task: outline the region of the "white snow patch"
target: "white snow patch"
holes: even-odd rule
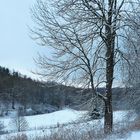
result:
[[[140,140],[140,132],[132,132],[131,136],[126,140]]]

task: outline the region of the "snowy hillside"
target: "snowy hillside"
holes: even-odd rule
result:
[[[40,136],[49,135],[53,132],[58,131],[59,128],[73,129],[73,128],[82,132],[88,131],[92,128],[101,129],[103,126],[103,119],[91,121],[88,121],[88,123],[84,122],[84,121],[86,117],[85,117],[87,113],[86,111],[78,111],[70,109],[65,109],[63,110],[48,114],[31,116],[25,116],[25,118],[29,126],[26,131],[22,132],[18,132],[18,134],[22,134],[23,133],[27,135],[29,139],[32,139],[36,137],[36,136]],[[11,125],[11,121],[13,117],[13,116],[10,118],[0,118],[0,121],[3,121],[5,126],[4,130],[9,132],[9,134],[6,134],[1,136],[1,140],[6,140],[7,136],[11,136],[10,137],[17,135],[16,129]],[[133,120],[135,118],[135,114],[131,115],[131,119],[128,115],[129,113],[125,111],[116,111],[118,112],[114,112],[114,122],[117,123],[118,123],[123,120],[127,117],[129,117],[129,120]],[[75,125],[74,122],[77,122]],[[131,135],[134,136],[135,136],[135,134]],[[132,140],[131,136],[130,139],[131,140]],[[140,133],[135,133],[138,134]]]

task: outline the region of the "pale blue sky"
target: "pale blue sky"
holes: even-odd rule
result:
[[[29,36],[29,30],[27,26],[28,24],[31,28],[33,25],[33,23],[31,18],[30,9],[32,5],[37,1],[35,0],[1,0],[0,3],[0,65],[3,66],[10,68],[11,70],[15,70],[32,77],[36,77],[38,76],[32,74],[31,71],[36,71],[37,67],[32,59],[37,57],[37,53],[43,53],[49,55],[48,51],[46,51],[46,48],[37,45]]]
[[[0,64],[1,66],[5,66],[13,70],[13,69],[18,71],[29,76],[31,76],[32,75],[31,70],[35,70],[36,68],[35,64],[33,60],[37,55],[37,52],[43,52],[45,48],[38,46],[37,45],[29,36],[29,30],[27,26],[28,25],[32,26],[32,21],[30,13],[30,7],[34,4],[36,0],[1,0],[0,3]]]

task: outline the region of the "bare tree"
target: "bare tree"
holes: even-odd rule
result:
[[[15,117],[11,120],[10,125],[14,126],[14,129],[15,127],[18,132],[25,131],[28,127],[28,123],[24,117],[25,116],[21,116],[20,114],[20,110],[18,110],[17,113],[16,117]]]
[[[129,60],[129,65],[127,62],[125,65],[125,74],[124,78],[125,82],[127,88],[129,88],[128,94],[129,100],[130,100],[129,105],[135,109],[138,114],[139,112],[139,105],[140,97],[139,99],[140,85],[140,72],[139,74],[140,68],[140,10],[138,7],[128,18],[130,26],[129,30],[127,30],[127,38],[128,38],[125,42],[125,46],[127,46],[126,55]],[[140,6],[140,1],[138,0],[138,6]]]
[[[123,50],[123,46],[120,47],[119,36],[125,38],[125,33],[123,29],[128,29],[126,17],[130,17],[129,16],[131,12],[127,12],[130,2],[123,0],[82,0],[54,0],[53,2],[49,1],[37,1],[37,4],[32,8],[32,12],[33,18],[37,26],[31,30],[33,34],[33,39],[36,39],[41,45],[51,47],[52,49],[53,55],[49,58],[45,56],[39,55],[37,62],[42,70],[43,75],[47,77],[49,81],[50,80],[57,80],[57,82],[64,82],[68,84],[72,83],[73,85],[77,86],[81,86],[84,88],[90,87],[92,90],[92,97],[91,99],[93,103],[95,95],[99,97],[104,101],[105,105],[105,119],[104,127],[105,133],[109,133],[112,131],[113,121],[112,98],[112,86],[114,78],[114,72],[116,64],[121,61],[119,60],[122,58],[127,61],[123,54]],[[96,88],[102,84],[106,86],[106,90],[105,93],[100,93],[96,92]]]

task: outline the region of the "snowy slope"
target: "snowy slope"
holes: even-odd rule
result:
[[[70,109],[66,109],[52,113],[48,114],[40,115],[25,117],[30,127],[31,128],[44,127],[57,126],[58,124],[62,124],[74,121],[80,118],[85,112],[77,111]]]
[[[28,129],[31,130],[39,128],[43,128],[46,127],[44,128],[54,127],[60,124],[63,124],[68,123],[74,121],[75,121],[83,116],[86,112],[87,111],[78,111],[70,109],[65,109],[63,110],[47,114],[39,115],[29,116],[25,116],[25,118],[28,123],[29,127]],[[5,128],[5,130],[11,132],[9,131],[14,131],[14,128],[12,127],[12,123],[11,123],[13,116],[10,118],[0,118],[0,122],[1,120],[4,124]]]
[[[65,127],[67,128],[78,129],[80,128],[80,131],[87,131],[92,128],[99,129],[102,127],[103,127],[103,119],[98,120],[90,121],[87,123],[82,122],[82,123],[74,125],[72,124],[68,124],[82,119],[85,118],[85,113],[86,115],[87,111],[78,111],[70,109],[65,109],[63,110],[48,114],[31,116],[26,116],[25,119],[27,120],[29,127],[27,131],[23,132],[24,134],[25,132],[29,139],[33,138],[37,136],[42,136],[46,134],[51,134],[51,132],[56,130],[57,132],[57,126],[66,125]],[[13,136],[17,134],[12,126],[11,124],[10,126],[11,118],[0,118],[0,121],[3,121],[5,126],[5,130],[9,131],[12,134],[8,134],[9,136]],[[114,122],[117,123],[126,118],[128,113],[127,111],[118,111],[113,113],[114,118]],[[6,140],[7,135],[3,135],[0,139],[1,140]],[[131,115],[132,118],[130,119],[134,119],[135,115]],[[132,140],[134,139],[129,139]],[[135,137],[135,134],[134,135]]]

